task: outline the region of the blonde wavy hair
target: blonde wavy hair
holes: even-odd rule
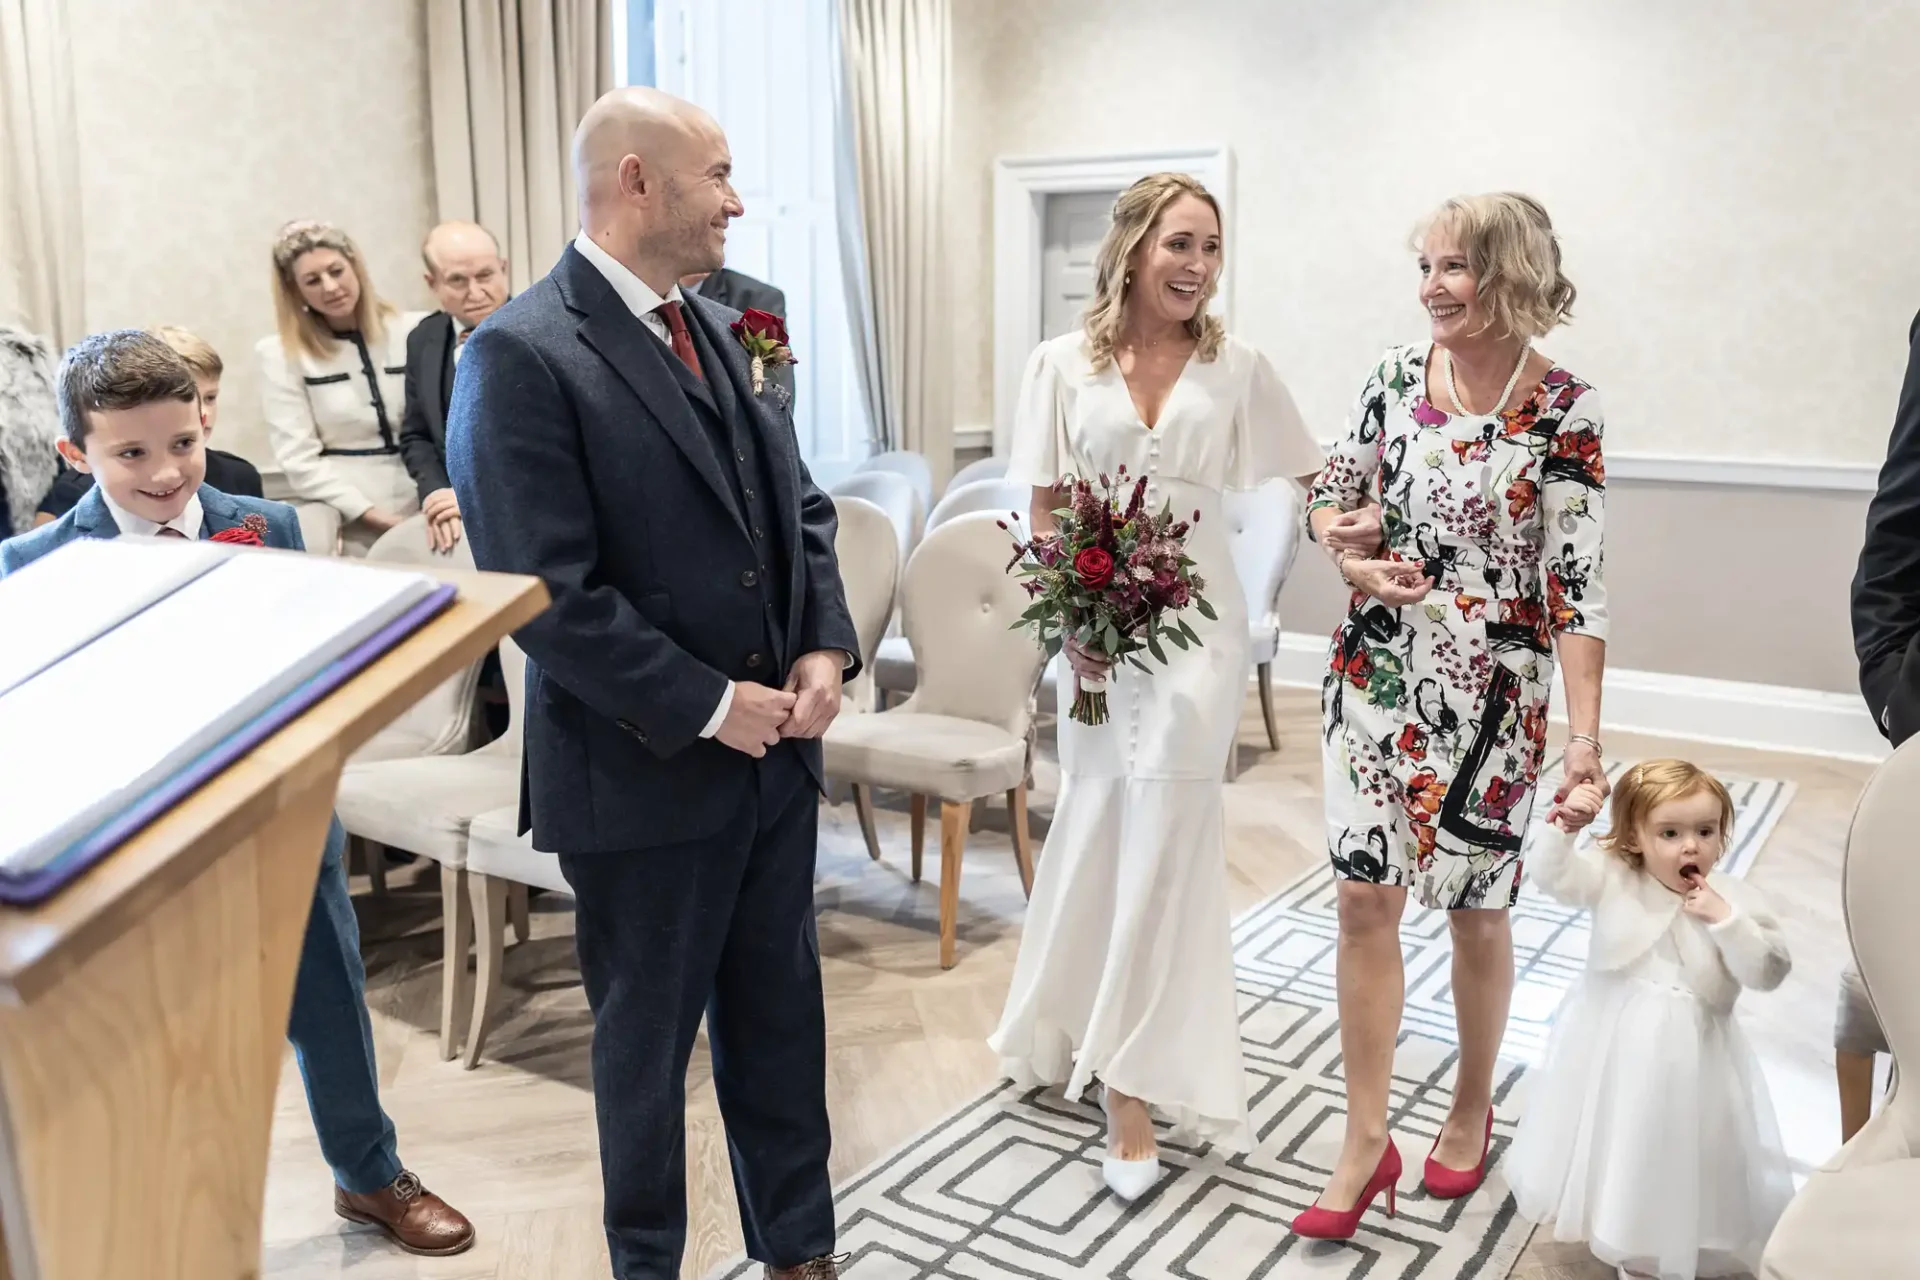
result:
[[[286,352],[300,351],[317,360],[330,356],[338,340],[323,318],[308,307],[295,280],[294,267],[301,256],[316,249],[330,249],[340,253],[352,269],[360,286],[354,324],[371,347],[385,340],[386,323],[397,315],[396,309],[377,295],[363,258],[353,241],[342,229],[316,220],[289,221],[276,232],[271,254],[275,279],[275,306],[278,332]]]
[[[1093,370],[1102,372],[1113,363],[1117,338],[1124,322],[1132,258],[1138,247],[1150,237],[1166,210],[1183,196],[1192,196],[1207,203],[1223,224],[1219,204],[1201,183],[1189,175],[1168,172],[1150,175],[1137,181],[1117,198],[1112,223],[1097,252],[1094,295],[1082,319]],[[1197,343],[1194,358],[1204,363],[1216,358],[1224,338],[1224,326],[1206,307],[1218,290],[1219,272],[1213,274],[1193,316],[1184,326]]]
[[[1442,227],[1456,238],[1476,279],[1479,297],[1488,314],[1488,328],[1497,328],[1502,336],[1535,340],[1570,320],[1577,290],[1562,270],[1562,249],[1543,204],[1522,193],[1504,192],[1450,198],[1418,225],[1410,242],[1416,252],[1422,251],[1428,233]]]
[[[1626,770],[1610,797],[1610,829],[1595,840],[1603,849],[1636,868],[1644,866],[1644,854],[1636,847],[1639,830],[1657,806],[1705,792],[1719,802],[1723,848],[1731,845],[1735,808],[1730,794],[1719,780],[1690,762],[1674,759],[1655,759],[1637,764]]]

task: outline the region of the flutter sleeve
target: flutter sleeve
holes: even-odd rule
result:
[[[1288,389],[1264,354],[1253,352],[1254,367],[1246,391],[1236,408],[1233,430],[1233,453],[1226,487],[1239,490],[1252,490],[1274,478],[1311,476],[1321,471],[1325,460]]]
[[[1070,467],[1071,451],[1067,428],[1067,388],[1053,357],[1051,344],[1042,344],[1032,354],[1024,373],[1012,423],[1008,481],[1043,489],[1054,485]]]

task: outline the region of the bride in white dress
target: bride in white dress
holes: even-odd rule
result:
[[[1187,617],[1204,642],[1145,674],[1125,666],[1110,673],[1077,650],[1062,656],[1076,670],[1108,678],[1109,722],[1087,727],[1068,718],[1074,676],[1061,672],[1059,735],[1062,787],[1039,866],[1009,997],[992,1044],[1009,1076],[1024,1085],[1064,1083],[1071,1098],[1099,1080],[1109,1121],[1105,1180],[1124,1199],[1139,1197],[1159,1179],[1153,1116],[1169,1122],[1178,1138],[1242,1150],[1250,1147],[1231,944],[1221,785],[1250,681],[1250,646],[1245,596],[1235,574],[1221,509],[1224,489],[1252,489],[1277,476],[1313,480],[1323,461],[1284,385],[1260,352],[1226,334],[1205,308],[1216,288],[1222,253],[1219,207],[1203,187],[1184,175],[1158,174],[1123,192],[1097,259],[1096,290],[1082,331],[1046,342],[1030,358],[1014,423],[1008,479],[1033,486],[1035,531],[1051,530],[1063,477],[1146,476],[1151,507],[1199,513],[1188,546],[1218,621]]]

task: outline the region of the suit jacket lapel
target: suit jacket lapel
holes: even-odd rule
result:
[[[203,539],[232,528],[240,526],[243,522],[243,514],[227,495],[220,491],[203,485],[198,492],[203,514],[201,535]]]
[[[736,407],[759,442],[786,552],[792,568],[789,597],[796,611],[803,598],[805,557],[801,552],[801,518],[798,486],[787,479],[799,475],[798,445],[787,414],[774,410],[767,398],[778,394],[769,372],[762,396],[752,394],[751,358],[730,328],[730,311],[697,295],[688,299],[690,326],[705,343],[701,355],[710,382],[732,394]]]
[[[437,436],[444,439],[445,420],[454,368],[453,358],[455,325],[451,316],[443,312],[436,319],[437,329],[429,346],[438,350],[430,351],[424,372],[426,383],[423,390],[427,420]]]
[[[610,365],[744,530],[746,525],[707,432],[695,418],[696,411],[674,374],[675,361],[669,349],[654,337],[628,309],[605,278],[570,245],[562,260],[568,276],[565,289],[571,303],[586,314],[579,327],[580,334]]]
[[[111,513],[107,508],[97,480],[74,506],[74,528],[81,535],[93,538],[113,538],[119,536],[120,530]]]

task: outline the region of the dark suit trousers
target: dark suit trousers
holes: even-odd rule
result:
[[[818,793],[795,751],[783,743],[757,763],[755,799],[710,839],[627,852],[560,856],[562,872],[576,894],[576,940],[585,987],[594,1018],[592,1066],[604,1185],[606,1229],[615,1280],[678,1280],[686,1230],[685,1077],[703,1011],[707,1018],[715,1088],[727,1134],[747,1253],[756,1260],[787,1268],[831,1253],[836,1231],[827,1165],[830,1142],[825,1096],[825,1025],[813,903]]]

